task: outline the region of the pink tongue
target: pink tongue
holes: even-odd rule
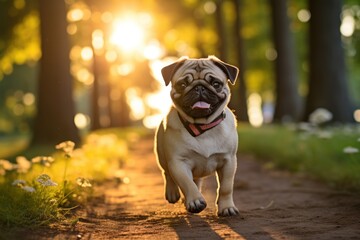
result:
[[[207,103],[202,101],[198,101],[200,102],[196,102],[192,107],[192,109],[198,108],[201,109],[206,109],[210,108],[210,104]]]

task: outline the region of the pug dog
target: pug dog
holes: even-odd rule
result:
[[[180,198],[180,189],[185,198],[185,206],[188,212],[198,213],[205,209],[207,205],[206,201],[201,193],[201,184],[203,178],[216,173],[218,185],[217,194],[217,215],[222,216],[231,216],[240,214],[233,201],[233,185],[237,164],[237,154],[238,138],[236,127],[236,120],[231,110],[227,107],[230,97],[228,82],[234,84],[239,72],[238,68],[222,61],[213,56],[207,58],[193,59],[183,57],[162,69],[162,75],[166,85],[171,84],[171,96],[173,104],[169,112],[158,127],[155,138],[155,152],[159,166],[163,173],[165,184],[165,197],[169,203],[177,203]]]

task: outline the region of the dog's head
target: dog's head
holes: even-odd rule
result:
[[[207,57],[209,58],[194,59],[190,59],[186,57],[182,57],[177,61],[163,68],[162,73],[166,86],[171,82],[172,86],[171,93],[171,97],[176,108],[182,116],[188,121],[192,123],[206,123],[210,122],[215,118],[220,115],[228,103],[230,98],[230,90],[228,84],[228,80],[232,84],[234,84],[239,71],[236,67],[223,62],[214,56]]]

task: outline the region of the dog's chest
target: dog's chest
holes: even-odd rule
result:
[[[191,141],[188,147],[193,153],[199,155],[199,157],[209,158],[212,156],[217,156],[222,153],[227,153],[232,150],[227,142],[226,144],[222,138],[208,138],[204,137],[201,141]]]
[[[202,177],[210,175],[223,166],[226,161],[232,161],[236,151],[236,141],[227,141],[229,140],[222,137],[218,137],[206,138],[205,136],[199,141],[192,141],[192,143],[188,145],[189,150],[187,158],[192,167],[193,175],[195,177]]]
[[[214,154],[207,158],[204,157],[200,155],[193,155],[193,159],[191,161],[193,177],[196,178],[208,176],[212,174],[218,169],[222,167],[224,165],[225,161],[230,161],[231,159],[228,154]]]
[[[187,138],[183,140],[187,142],[187,148],[193,152],[205,158],[215,157],[217,158],[221,158],[220,156],[228,154],[235,154],[237,147],[237,136],[236,129],[230,127],[226,119],[224,122],[212,129],[195,138]]]

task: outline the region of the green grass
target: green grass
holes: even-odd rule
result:
[[[70,208],[60,207],[65,198],[63,196],[63,189],[59,188],[46,188],[39,185],[35,187],[36,191],[35,193],[26,192],[9,184],[1,184],[0,189],[2,193],[0,197],[0,207],[1,225],[9,227],[14,227],[18,226],[23,227],[31,227],[48,224],[57,220],[63,219]]]
[[[25,227],[29,228],[46,225],[55,222],[69,219],[68,215],[73,208],[86,203],[88,198],[92,196],[93,190],[87,183],[93,184],[109,178],[115,178],[117,171],[126,162],[128,155],[128,146],[137,141],[141,137],[148,135],[150,132],[143,129],[107,129],[94,132],[90,134],[86,137],[82,146],[67,153],[61,149],[56,150],[54,145],[49,150],[49,146],[37,146],[21,152],[27,159],[28,164],[34,156],[48,156],[49,151],[54,160],[48,167],[41,163],[31,163],[30,169],[22,172],[15,168],[12,170],[6,170],[5,175],[1,175],[4,171],[4,165],[0,164],[0,229],[11,228]],[[54,186],[48,186],[39,180],[39,176],[50,178]],[[12,184],[17,180],[23,181],[16,185]],[[17,143],[14,139],[9,139],[9,142]],[[9,143],[3,142],[3,146]],[[22,145],[22,142],[16,144]],[[17,148],[21,151],[21,147]]]
[[[18,135],[2,137],[0,139],[0,159],[5,158],[7,158],[25,149],[28,145],[29,140],[30,136],[27,134],[21,134],[23,135]]]
[[[343,151],[345,147],[351,146],[360,149],[360,133],[358,128],[354,127],[350,127],[318,129],[311,131],[299,131],[294,126],[290,127],[272,125],[259,128],[253,128],[247,125],[241,125],[238,127],[239,137],[239,152],[254,154],[258,158],[264,160],[266,166],[289,170],[295,172],[302,172],[328,183],[335,187],[343,189],[350,189],[360,191],[360,153],[348,154]]]
[[[97,131],[87,136],[82,146],[71,152],[71,158],[63,150],[55,150],[55,145],[50,148],[36,147],[22,152],[30,161],[33,156],[43,156],[50,152],[54,160],[49,168],[39,163],[32,163],[31,168],[20,174],[17,169],[6,171],[5,175],[0,177],[0,229],[41,226],[60,221],[72,222],[70,212],[75,207],[87,203],[88,198],[92,196],[93,191],[92,187],[85,187],[79,181],[94,183],[116,176],[116,172],[128,158],[128,150],[132,144],[136,144],[140,138],[152,135],[153,131],[140,128],[131,129],[106,129]],[[329,128],[325,130],[332,133],[332,138],[319,138],[319,134],[324,136],[324,129],[311,132],[298,131],[293,128],[273,125],[259,128],[253,128],[248,125],[239,125],[239,152],[253,154],[261,160],[265,161],[264,165],[271,168],[275,167],[292,171],[305,173],[329,183],[338,188],[360,190],[360,153],[350,154],[343,153],[343,149],[348,146],[360,148],[360,130],[355,128]],[[24,146],[24,138],[5,140],[0,143],[0,153],[10,154],[1,148],[11,145],[17,146],[20,151]],[[46,174],[56,186],[45,186],[37,180],[42,174]],[[13,181],[21,179],[25,183],[14,186]],[[34,192],[27,192],[23,185],[33,188]]]

